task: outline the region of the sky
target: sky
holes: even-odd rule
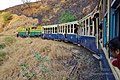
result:
[[[5,9],[16,5],[23,4],[22,0],[0,0],[0,10],[4,10]],[[31,0],[31,2],[35,2],[37,0]]]

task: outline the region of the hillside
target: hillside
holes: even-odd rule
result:
[[[40,0],[40,1],[32,3],[20,5],[9,8],[3,11],[8,11],[14,14],[20,15],[24,15],[28,17],[38,18],[37,19],[39,20],[39,24],[44,25],[50,24],[54,24],[59,23],[60,15],[65,11],[70,11],[72,14],[77,16],[77,19],[75,20],[78,20],[86,15],[92,11],[95,7],[97,3],[97,0]]]
[[[16,34],[18,26],[19,27],[25,27],[28,26],[26,27],[34,26],[38,24],[38,19],[33,18],[35,19],[31,18],[33,17],[27,17],[23,15],[17,16],[19,15],[8,13],[10,12],[4,12],[0,13],[0,33],[3,32],[4,32],[5,35],[12,35]]]

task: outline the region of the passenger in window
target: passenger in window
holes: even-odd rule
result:
[[[99,28],[99,39],[102,44],[102,23],[100,23]]]
[[[110,58],[112,65],[120,69],[120,37],[117,37],[109,41],[108,46],[110,50],[112,53],[113,57]]]
[[[74,28],[74,33],[77,34],[78,34],[78,29],[79,25],[76,24]]]

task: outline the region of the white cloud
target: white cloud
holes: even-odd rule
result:
[[[10,7],[17,5],[22,4],[22,0],[0,0],[0,10],[3,10]],[[31,0],[31,2],[35,2],[37,0]]]

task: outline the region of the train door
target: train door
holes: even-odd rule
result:
[[[110,40],[114,38],[116,34],[115,19],[115,9],[111,8],[111,16],[110,29],[110,34],[109,32],[110,36]]]
[[[111,24],[110,29],[110,40],[117,36],[120,36],[120,7],[116,8],[117,7],[112,7],[111,10],[111,21],[110,26]]]
[[[117,18],[116,23],[116,25],[117,29],[116,27],[117,32],[116,35],[120,37],[120,7],[119,7],[116,12],[116,20]]]
[[[105,16],[104,19],[104,26],[103,35],[104,33],[103,38],[103,44],[104,48],[107,42],[107,16]]]
[[[78,24],[74,24],[74,33],[77,34],[78,34],[78,29],[79,25]]]

